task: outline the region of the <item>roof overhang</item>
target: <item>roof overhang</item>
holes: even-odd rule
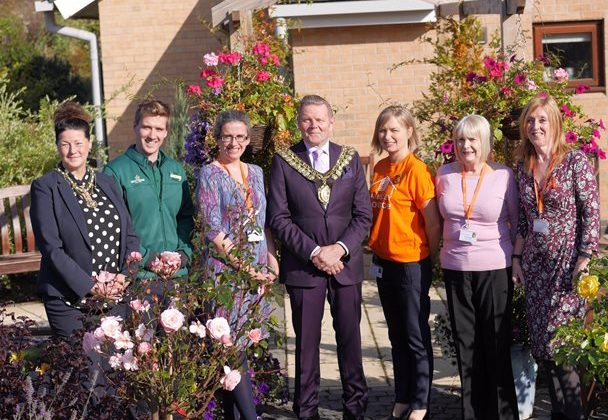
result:
[[[432,22],[436,20],[435,5],[423,0],[361,0],[359,1],[330,1],[318,3],[307,3],[277,5],[270,8],[270,16],[275,17],[281,17],[297,21],[297,28],[311,28],[382,25],[421,23]]]
[[[53,2],[45,1],[36,1],[35,4],[36,11],[47,11],[52,10],[54,4],[64,19],[72,18],[73,19],[79,18],[98,19],[99,17],[98,0],[54,0]]]

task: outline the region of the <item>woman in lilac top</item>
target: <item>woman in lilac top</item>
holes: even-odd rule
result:
[[[462,386],[462,419],[518,419],[518,413],[510,357],[511,328],[510,324],[513,289],[511,278],[511,256],[518,218],[518,194],[513,172],[507,167],[487,160],[491,149],[491,132],[489,122],[480,115],[468,115],[458,122],[452,133],[457,161],[439,168],[436,178],[436,192],[443,223],[443,247],[440,253],[440,260],[446,285],[449,312]]]

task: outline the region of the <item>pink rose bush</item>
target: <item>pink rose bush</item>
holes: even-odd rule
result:
[[[224,371],[225,375],[219,380],[221,384],[223,389],[229,391],[233,391],[240,382],[241,381],[241,377],[240,373],[236,370],[231,370],[228,366],[224,366]]]
[[[179,253],[175,252],[165,251],[158,255],[155,259],[151,264],[151,271],[155,273],[165,280],[171,277],[180,269],[181,265],[181,257]]]
[[[174,308],[169,308],[161,313],[160,322],[165,332],[169,334],[177,331],[181,328],[184,323],[185,319],[184,315],[178,310]]]

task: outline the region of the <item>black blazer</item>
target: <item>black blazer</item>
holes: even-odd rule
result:
[[[38,290],[42,295],[61,297],[74,301],[86,295],[94,285],[91,279],[92,267],[92,254],[84,214],[68,182],[55,170],[35,180],[31,187],[31,219],[37,246],[42,255],[41,264],[38,279]],[[133,228],[129,214],[113,179],[105,174],[97,173],[95,182],[117,209],[120,219],[120,239],[119,262],[122,272],[126,274],[126,259],[130,252],[139,250],[139,240]]]

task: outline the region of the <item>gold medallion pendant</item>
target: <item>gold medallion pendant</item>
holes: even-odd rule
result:
[[[324,184],[319,187],[318,186],[317,194],[319,202],[325,206],[327,206],[329,202],[331,193],[331,189],[328,184]]]
[[[319,186],[317,188],[317,199],[322,205],[327,206],[329,202],[331,194],[331,189],[333,184],[342,174],[344,170],[349,164],[355,154],[355,150],[349,146],[342,146],[340,154],[334,166],[325,174],[319,172],[303,161],[290,149],[282,149],[277,152],[288,164],[305,178]]]

